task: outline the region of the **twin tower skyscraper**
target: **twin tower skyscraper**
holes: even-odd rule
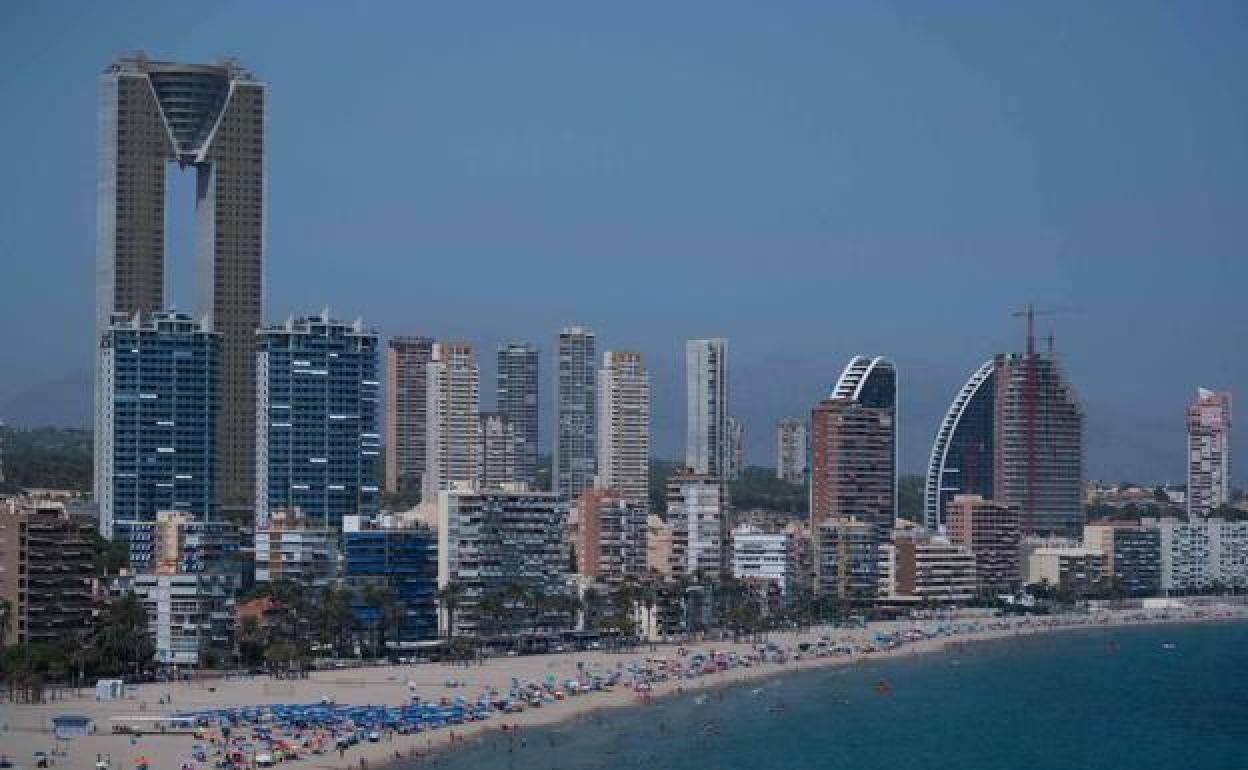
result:
[[[232,59],[213,66],[155,61],[140,54],[118,58],[106,68],[99,81],[96,340],[100,340],[118,318],[166,310],[166,174],[172,164],[195,175],[194,315],[221,336],[221,407],[214,418],[221,479],[221,502],[224,509],[250,510],[255,500],[256,332],[262,321],[265,207],[264,148],[266,85]],[[104,437],[97,434],[97,499],[102,475],[98,465]],[[97,364],[96,412],[101,413],[102,384]]]

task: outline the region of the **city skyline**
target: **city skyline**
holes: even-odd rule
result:
[[[95,75],[120,50],[143,47],[153,59],[210,62],[234,55],[270,87],[266,135],[266,322],[327,303],[368,317],[381,333],[470,340],[483,352],[512,337],[544,343],[564,322],[580,319],[599,332],[601,348],[639,349],[653,372],[655,457],[679,458],[683,442],[679,340],[712,333],[733,340],[733,410],[745,425],[750,463],[770,464],[772,427],[827,389],[839,361],[858,349],[881,350],[913,381],[902,392],[901,469],[920,472],[948,398],[975,364],[996,351],[1018,349],[1022,331],[1008,320],[1010,309],[1030,299],[1055,310],[1063,365],[1080,389],[1088,417],[1088,477],[1181,482],[1185,474],[1182,405],[1196,383],[1234,392],[1248,367],[1235,342],[1248,332],[1231,288],[1243,284],[1242,227],[1216,199],[1242,199],[1242,162],[1228,133],[1243,120],[1242,106],[1215,97],[1241,84],[1236,66],[1217,68],[1180,50],[1148,48],[1174,76],[1145,97],[1131,89],[1106,103],[1062,75],[1077,65],[1105,87],[1140,54],[1131,44],[1173,24],[1153,11],[1139,11],[1108,53],[1100,37],[1078,32],[1048,75],[1007,51],[992,73],[978,63],[989,38],[932,18],[929,40],[889,37],[897,22],[868,11],[850,10],[843,28],[891,40],[899,63],[930,57],[931,75],[867,57],[882,70],[872,89],[837,71],[830,83],[861,116],[845,123],[788,57],[755,67],[764,84],[799,75],[790,91],[802,120],[734,85],[715,87],[699,68],[678,68],[689,80],[642,97],[635,87],[657,83],[655,70],[620,71],[621,56],[648,39],[631,23],[612,33],[592,25],[590,37],[616,44],[593,56],[559,41],[544,55],[532,35],[498,26],[479,31],[524,53],[529,75],[565,55],[588,57],[586,71],[611,76],[637,116],[575,98],[580,75],[561,74],[527,107],[508,100],[485,77],[499,61],[488,57],[455,81],[435,66],[450,54],[435,45],[419,55],[375,45],[366,56],[396,58],[397,71],[415,74],[396,89],[353,94],[356,106],[394,117],[433,110],[409,156],[362,164],[331,155],[305,163],[328,140],[362,143],[365,129],[320,109],[321,86],[343,66],[312,55],[330,27],[316,11],[297,22],[309,37],[270,45],[278,18],[259,11],[247,29],[185,9],[167,9],[123,30],[95,9],[84,9],[76,46],[52,59],[39,49],[58,29],[53,14],[21,10],[1,54],[11,73],[40,64],[40,91],[11,79],[2,85],[13,109],[47,116],[34,127],[10,120],[0,133],[26,150],[15,159],[17,184],[1,193],[0,254],[23,290],[0,310],[9,327],[33,313],[32,297],[65,308],[41,340],[11,339],[5,350],[16,374],[0,385],[0,413],[9,424],[89,423],[92,277],[85,270],[95,233]],[[880,88],[916,89],[931,79],[963,112],[920,101],[915,107],[949,135],[969,126],[972,138],[942,153],[872,94]],[[685,88],[704,89],[707,109],[726,118],[747,106],[762,116],[699,153],[688,152],[711,126],[684,112],[664,135],[652,118]],[[432,256],[446,254],[448,265],[471,259],[499,277],[498,287],[473,281],[439,294],[417,308],[389,288],[417,279],[416,267],[446,277]],[[817,287],[872,277],[876,264],[891,264],[898,315],[872,315],[859,296],[822,303]],[[759,44],[835,62],[837,55],[776,25],[772,11],[733,9],[721,22],[740,29],[764,21]],[[683,153],[671,192],[692,203],[678,222],[634,198]],[[578,260],[633,260],[641,270],[605,289],[610,300],[643,295],[647,303],[604,302]],[[744,158],[740,201],[715,192],[717,161],[737,147],[757,147],[767,163]],[[178,236],[180,253],[168,253],[170,309],[190,308],[191,243]],[[889,237],[879,232],[883,182],[903,175],[919,188],[899,201],[901,229]],[[1208,49],[1240,60],[1229,25],[1215,13],[1186,20]],[[167,237],[191,231],[193,194],[185,173],[171,188]],[[482,128],[482,104],[456,98],[466,85],[518,112],[495,129]],[[408,213],[427,209],[449,223],[469,209],[498,226],[469,233],[421,215],[410,230]],[[652,236],[625,236],[609,207],[634,204]],[[687,295],[648,278],[671,266],[678,288],[697,275],[705,290],[690,314]],[[1155,168],[1160,143],[1174,196],[1157,191],[1132,169]],[[1166,280],[1181,256],[1191,270],[1223,278],[1200,287]],[[1198,346],[1199,370],[1167,365],[1157,351],[1182,350]],[[376,183],[378,211],[357,211],[348,191]],[[548,206],[567,204],[583,224],[567,229],[552,227]],[[727,50],[701,45],[694,60],[730,67]],[[800,126],[826,122],[841,131],[834,139],[814,140]],[[1029,84],[1035,105],[1019,105],[999,89]],[[507,214],[520,191],[546,190],[519,206],[530,225]],[[553,413],[550,372],[542,373],[542,414]],[[1035,30],[1053,30],[1055,16],[1029,8]],[[956,42],[974,53],[971,67],[941,48]],[[541,303],[551,288],[550,275],[561,275],[560,302]],[[1165,232],[1144,238],[1138,223],[1165,221]],[[431,29],[459,28],[452,13],[432,20]],[[1118,216],[1097,217],[1125,196],[1130,203]],[[749,192],[752,186],[781,192],[772,203]],[[693,41],[678,18],[675,45]],[[1019,34],[1006,18],[988,14],[1008,34]],[[493,361],[482,355],[482,378],[491,381]],[[660,43],[660,60],[670,62],[675,51]],[[1102,20],[1111,10],[1080,11]]]

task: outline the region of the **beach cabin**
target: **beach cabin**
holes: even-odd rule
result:
[[[84,737],[89,734],[92,720],[87,716],[79,714],[63,714],[52,717],[52,722],[55,736],[59,740],[70,739],[78,737]]]
[[[124,698],[125,688],[123,680],[119,679],[101,679],[96,681],[95,696],[97,701],[107,701]]]

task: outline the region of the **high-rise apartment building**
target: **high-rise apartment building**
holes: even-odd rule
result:
[[[436,600],[438,560],[438,542],[436,533],[426,527],[391,516],[369,518],[352,516],[344,523],[343,542],[343,577],[348,584],[358,588],[375,585],[391,589],[400,606],[396,642],[407,643],[438,638]],[[377,608],[366,605],[355,607],[356,618],[371,625],[384,621]]]
[[[726,478],[730,463],[727,367],[727,341],[723,339],[696,339],[686,341],[687,424],[685,465],[695,473]]]
[[[1026,353],[999,354],[978,368],[958,392],[938,430],[930,458],[925,488],[925,516],[929,527],[938,528],[944,524],[945,510],[953,496],[970,493],[1019,507],[1024,534],[1075,536],[1083,525],[1083,415],[1076,394],[1064,374],[1051,344],[1048,352],[1038,352],[1029,327]]]
[[[378,420],[380,385],[378,369],[379,337],[358,321],[350,324],[330,319],[327,310],[319,315],[287,320],[284,324],[267,327],[258,332],[256,429],[256,507],[258,524],[277,511],[299,512],[308,522],[340,532],[343,516],[376,512],[378,502],[381,444]]]
[[[1188,407],[1186,418],[1188,439],[1187,501],[1189,516],[1205,516],[1215,509],[1230,502],[1231,458],[1231,393],[1217,392],[1200,388],[1195,401]]]
[[[406,489],[420,490],[426,462],[427,420],[427,364],[432,360],[433,338],[418,336],[398,336],[387,341],[385,410],[386,460],[385,487],[390,493]]]
[[[444,614],[440,621],[444,629],[452,621],[456,635],[494,634],[511,632],[506,618],[481,611],[484,598],[502,598],[502,592],[517,586],[552,597],[565,593],[569,573],[566,546],[568,505],[555,493],[526,490],[474,490],[467,486],[438,492],[438,586],[454,583],[463,589],[463,596],[451,619]],[[525,625],[550,626],[567,622],[567,617],[557,617],[558,611],[548,600],[542,617],[516,618]]]
[[[1018,590],[1022,577],[1022,545],[1019,507],[968,494],[954,496],[944,510],[947,533],[952,541],[966,548],[974,555],[979,591],[986,593],[1010,593]]]
[[[777,429],[777,478],[792,484],[804,484],[806,481],[809,445],[807,422],[804,418],[788,417],[781,420]]]
[[[887,542],[895,522],[897,489],[896,368],[886,358],[857,356],[847,365],[830,396],[819,403],[812,412],[812,449],[810,511],[812,533],[827,519],[852,519],[870,524],[880,544]]]
[[[596,470],[597,428],[595,349],[596,339],[594,332],[579,326],[564,328],[559,334],[557,346],[557,425],[552,480],[552,488],[566,500],[576,500],[585,489],[592,486]]]
[[[536,346],[526,343],[510,343],[499,346],[497,353],[496,392],[496,411],[508,417],[512,425],[516,447],[516,479],[535,487],[537,470],[539,439],[539,352]]]
[[[265,190],[264,161],[265,85],[232,59],[215,66],[155,61],[140,54],[117,59],[105,69],[99,80],[97,243],[97,340],[106,334],[115,312],[130,316],[164,310],[169,304],[165,295],[166,170],[171,163],[194,170],[196,184],[195,313],[222,335],[221,371],[222,403],[216,426],[224,506],[248,511],[254,500],[254,480],[256,331],[262,319]]]
[[[647,567],[647,535],[648,507],[644,502],[626,498],[606,489],[590,489],[585,491],[577,502],[578,523],[575,546],[577,573],[582,576],[596,579],[608,586],[617,586],[628,578],[643,578]]]
[[[95,606],[93,591],[96,529],[93,517],[71,513],[60,503],[37,502],[20,506],[13,514],[0,509],[0,598],[8,601],[7,628],[1,630],[6,643],[59,644],[70,643],[88,647]]]
[[[695,473],[687,470],[675,472],[669,479],[667,492],[668,520],[673,532],[672,559],[672,576],[695,578],[700,575],[715,580],[730,571],[727,490],[722,480],[715,476]]]
[[[734,481],[739,479],[745,467],[745,446],[744,425],[738,418],[730,416],[727,421],[728,460],[725,473],[725,480]]]
[[[514,434],[514,426],[506,415],[497,412],[481,413],[480,434],[481,438],[479,487],[483,489],[500,488],[505,484],[511,484],[517,481],[517,447]]]
[[[648,507],[649,493],[649,464],[650,388],[649,377],[641,353],[612,351],[604,354],[602,367],[598,373],[598,439],[597,464],[599,485],[623,499]]]
[[[438,492],[459,483],[478,484],[482,471],[482,446],[479,395],[479,370],[472,347],[467,343],[435,343],[432,360],[428,365],[426,464],[422,499],[427,502],[436,501]]]
[[[219,521],[219,458],[216,425],[221,403],[221,363],[222,335],[184,314],[159,312],[129,317],[117,315],[99,342],[95,443],[95,493],[102,536],[129,543],[131,567],[146,568],[151,556],[150,531],[160,511],[183,511],[199,522]]]

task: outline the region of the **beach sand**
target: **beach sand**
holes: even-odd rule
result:
[[[92,691],[37,705],[0,703],[0,754],[11,756],[18,767],[32,767],[31,753],[59,748],[67,753],[55,758],[57,768],[92,769],[98,755],[111,757],[113,769],[132,768],[135,756],[148,756],[153,770],[179,769],[188,761],[193,738],[188,734],[146,734],[138,738],[110,733],[113,716],[152,718],[195,709],[270,703],[315,703],[328,696],[340,705],[404,704],[413,692],[426,701],[462,694],[470,703],[489,688],[508,692],[513,679],[542,681],[551,673],[561,680],[576,677],[579,665],[612,669],[651,657],[676,658],[677,644],[665,644],[621,653],[582,652],[493,659],[469,666],[430,664],[357,668],[312,672],[307,679],[274,680],[267,676],[138,686],[136,693],[122,700],[97,702]],[[732,669],[696,679],[656,682],[650,697],[654,698],[814,667],[854,664],[859,661],[932,652],[953,644],[1076,628],[1236,619],[1248,619],[1248,606],[1206,605],[1194,609],[1103,611],[1092,614],[1009,620],[964,615],[916,622],[880,623],[857,629],[818,627],[798,632],[769,633],[765,640],[787,650],[825,636],[833,641],[865,646],[879,634],[916,628],[933,630],[977,623],[988,628],[909,643],[896,649],[863,655],[817,658],[810,656],[783,664],[771,663]],[[512,714],[496,714],[491,719],[413,735],[390,735],[375,743],[361,743],[340,756],[337,750],[323,755],[305,755],[290,766],[319,770],[379,767],[400,757],[427,756],[454,743],[471,741],[506,724],[524,729],[575,719],[613,708],[642,705],[637,695],[622,685],[611,692],[594,692]],[[51,730],[51,717],[67,713],[85,714],[95,721],[97,734],[56,743]],[[703,640],[686,646],[691,649],[749,653],[754,644]],[[455,690],[445,685],[451,678],[465,683]],[[171,703],[158,703],[165,696]]]

